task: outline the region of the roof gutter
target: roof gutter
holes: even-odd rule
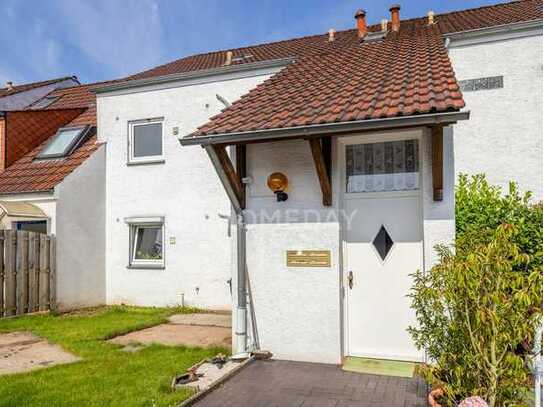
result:
[[[535,19],[537,20],[526,21],[495,26],[471,30],[456,32],[443,35],[447,42],[462,40],[471,40],[496,35],[512,34],[529,35],[529,31],[536,29],[543,29],[543,19]]]
[[[236,65],[224,66],[208,69],[186,72],[140,79],[129,80],[122,82],[118,82],[109,85],[94,87],[89,90],[96,94],[102,94],[115,91],[138,88],[145,86],[176,82],[186,80],[205,78],[223,74],[241,73],[261,69],[267,69],[280,68],[286,66],[294,61],[294,58],[284,58],[280,59],[276,59]]]
[[[340,133],[350,133],[354,132],[425,126],[440,124],[445,125],[452,124],[462,120],[468,120],[470,116],[470,111],[462,111],[458,112],[453,112],[417,115],[413,116],[365,120],[304,126],[285,128],[280,128],[233,133],[220,134],[208,136],[189,136],[179,139],[181,146],[199,145],[206,146],[216,144],[232,144],[253,141],[260,141],[280,139],[288,139],[319,135],[330,135]]]

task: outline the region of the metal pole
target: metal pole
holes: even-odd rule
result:
[[[236,338],[236,354],[232,357],[239,358],[245,358],[249,356],[247,352],[247,308],[246,285],[246,228],[242,211],[237,214],[237,309]]]

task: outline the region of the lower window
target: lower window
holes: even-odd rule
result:
[[[164,267],[164,222],[150,222],[148,223],[134,223],[130,224],[130,266],[146,268],[160,268]]]

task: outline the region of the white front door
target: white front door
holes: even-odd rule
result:
[[[383,136],[372,141],[362,141],[368,138],[351,139],[341,144],[344,165],[343,190],[343,207],[345,211],[344,238],[344,261],[346,300],[346,325],[347,354],[354,356],[401,360],[422,360],[422,354],[414,346],[407,329],[415,320],[408,296],[412,282],[410,274],[423,267],[423,245],[419,148],[420,142],[418,138],[392,138]]]

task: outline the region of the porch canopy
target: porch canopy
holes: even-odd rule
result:
[[[325,207],[332,205],[332,193],[330,180],[331,136],[341,136],[380,130],[428,127],[432,130],[434,200],[442,200],[443,178],[443,127],[469,118],[469,112],[462,110],[465,104],[441,34],[437,26],[420,24],[399,32],[389,31],[380,41],[367,41],[363,37],[358,44],[349,46],[339,45],[320,54],[298,59],[232,104],[193,133],[179,140],[182,145],[201,145],[206,149],[234,206],[238,211],[245,208],[245,187],[241,180],[245,175],[245,144],[307,138],[319,179]],[[225,149],[230,145],[236,145],[236,164],[232,163]]]
[[[14,218],[47,218],[46,214],[42,210],[36,206],[32,204],[27,202],[13,201],[0,201],[0,220],[7,216]]]

